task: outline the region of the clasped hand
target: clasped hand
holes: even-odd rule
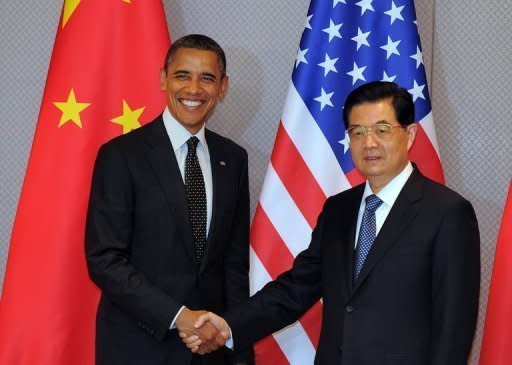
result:
[[[192,352],[202,355],[212,352],[224,346],[226,341],[230,338],[230,332],[229,327],[225,320],[211,312],[201,311],[192,311],[186,308],[177,316],[176,325],[180,336],[185,344]]]

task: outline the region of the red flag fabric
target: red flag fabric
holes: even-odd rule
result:
[[[495,252],[495,259],[488,300],[486,317],[484,329],[484,335],[480,355],[480,365],[503,365],[510,364],[512,357],[512,181],[511,181],[505,206]]]
[[[99,146],[115,136],[132,130],[156,117],[164,109],[165,97],[159,86],[159,71],[170,43],[162,0],[130,0],[65,0],[55,42],[35,135],[13,229],[0,309],[0,364],[24,365],[94,364],[94,324],[99,292],[88,278],[84,250],[84,226],[93,165]]]

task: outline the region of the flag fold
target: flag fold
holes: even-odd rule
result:
[[[512,181],[509,186],[508,196],[506,201],[496,246],[494,264],[487,306],[487,311],[484,328],[483,341],[481,347],[479,365],[503,365],[510,364],[512,357]]]

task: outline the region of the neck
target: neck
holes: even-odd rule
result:
[[[389,182],[390,181],[382,182],[376,182],[369,179],[368,180],[369,184],[371,189],[374,194],[376,194],[382,190]]]

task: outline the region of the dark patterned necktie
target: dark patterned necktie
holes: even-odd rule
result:
[[[203,256],[206,243],[207,209],[205,186],[202,172],[199,163],[196,152],[197,145],[199,141],[197,137],[193,136],[187,141],[188,149],[185,166],[185,181],[187,200],[189,211],[189,216],[196,253],[196,259],[198,264],[200,264]]]
[[[375,212],[380,206],[384,202],[375,195],[370,195],[365,199],[366,203],[361,223],[355,255],[354,276],[354,281],[356,280],[361,270],[363,265],[376,237],[376,221]]]

